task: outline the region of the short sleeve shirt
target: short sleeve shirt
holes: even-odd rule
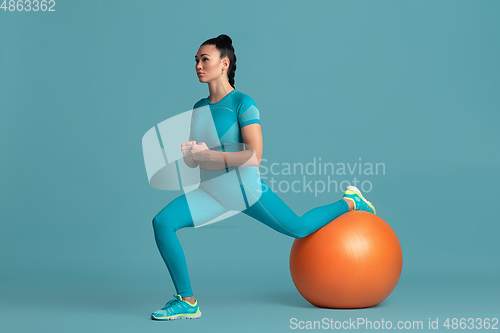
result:
[[[251,97],[234,89],[216,103],[211,103],[208,97],[199,100],[194,106],[191,121],[191,140],[198,142],[205,142],[210,149],[218,150],[231,151],[228,147],[237,145],[231,145],[231,143],[244,143],[241,133],[241,128],[251,124],[260,123],[260,115],[256,104]],[[227,148],[221,150],[221,144]]]

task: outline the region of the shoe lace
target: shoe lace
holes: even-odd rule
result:
[[[169,307],[176,306],[174,305],[180,304],[181,301],[179,297],[175,295],[174,294],[174,299],[171,300],[167,302],[165,306],[162,309],[164,310],[168,308]]]

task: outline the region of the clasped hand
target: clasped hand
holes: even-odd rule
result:
[[[193,159],[199,161],[205,161],[209,160],[210,152],[211,152],[208,148],[204,142],[197,144],[196,145],[196,141],[189,141],[181,144],[181,149],[184,157],[192,156]]]

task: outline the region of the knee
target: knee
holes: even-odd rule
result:
[[[157,214],[152,220],[152,225],[154,230],[168,230],[174,232],[180,229],[188,226],[186,219],[181,218],[174,215],[168,214]]]
[[[169,228],[173,228],[173,224],[172,226],[170,222],[172,220],[164,216],[156,215],[152,220],[152,225],[154,230]]]
[[[297,234],[296,235],[295,233],[294,238],[299,239],[306,237],[308,234],[306,233],[299,233]]]
[[[300,228],[299,230],[295,230],[294,234],[294,238],[299,239],[303,238],[309,235],[310,233],[310,231],[304,228]]]
[[[152,223],[153,229],[156,229],[159,222],[158,221],[157,216],[156,216],[152,219]]]

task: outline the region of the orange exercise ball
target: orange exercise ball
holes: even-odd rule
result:
[[[318,230],[303,238],[294,240],[290,255],[290,270],[292,279],[298,291],[307,301],[316,306],[327,308],[363,308],[375,306],[385,300],[394,289],[399,279],[402,269],[402,253],[399,241],[394,231],[383,219],[373,214],[362,211],[351,211],[340,216]]]

